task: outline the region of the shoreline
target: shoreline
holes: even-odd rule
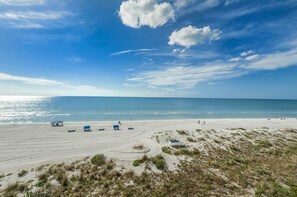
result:
[[[152,122],[175,121],[196,121],[201,120],[205,121],[222,120],[266,120],[270,121],[277,120],[281,120],[283,121],[282,117],[277,117],[269,118],[271,117],[264,118],[260,117],[262,118],[179,118],[173,119],[175,118],[169,119],[141,119],[143,120],[138,119],[134,119],[130,120],[131,119],[109,120],[105,120],[87,121],[89,120],[83,121],[64,121],[64,123],[68,124],[77,124],[82,123],[80,124],[92,123],[96,124],[103,123],[117,123],[118,121],[125,122]],[[10,125],[43,125],[50,124],[50,122],[33,122],[9,123],[1,123],[0,121],[0,128],[1,126]],[[297,117],[284,117],[286,121],[287,120],[297,120]],[[56,119],[59,120],[61,119]]]

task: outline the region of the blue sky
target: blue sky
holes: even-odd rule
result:
[[[261,1],[233,0],[130,0],[123,1],[119,0],[0,0],[0,95],[31,95],[54,96],[72,95],[95,96],[130,96],[187,97],[236,98],[274,98],[297,99],[297,0],[265,0]]]

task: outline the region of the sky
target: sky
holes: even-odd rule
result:
[[[65,96],[118,96],[163,97],[232,98],[248,98],[297,99],[297,0],[291,0],[182,0],[40,0],[0,0],[0,95]]]

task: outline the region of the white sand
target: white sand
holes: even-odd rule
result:
[[[266,120],[268,119],[211,119],[201,120],[201,122],[205,121],[206,125],[199,125],[196,120],[169,120],[147,121],[123,121],[121,127],[121,131],[113,131],[112,126],[115,122],[95,122],[65,123],[64,127],[53,128],[48,124],[43,123],[37,124],[9,125],[0,125],[0,173],[7,174],[11,172],[15,173],[22,169],[30,169],[47,163],[66,162],[81,159],[86,156],[91,156],[98,153],[102,153],[118,161],[118,163],[132,161],[142,156],[144,153],[133,153],[133,145],[142,144],[149,149],[148,155],[155,155],[161,152],[161,145],[151,138],[154,133],[171,130],[182,130],[211,129],[222,130],[228,128],[245,128],[249,129],[267,127],[276,129],[287,128],[297,128],[297,119],[292,119],[283,120],[277,119]],[[92,132],[83,132],[83,125],[91,125]],[[76,129],[75,133],[67,133],[68,129]],[[99,128],[105,128],[105,131],[98,131]],[[133,127],[135,130],[128,130],[128,127]]]

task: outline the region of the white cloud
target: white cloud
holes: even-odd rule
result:
[[[133,50],[131,49],[129,50],[125,50],[112,53],[111,54],[112,56],[116,56],[130,53],[134,53],[149,52],[156,50],[154,49],[137,49]]]
[[[47,11],[43,12],[29,11],[7,11],[5,12],[0,12],[0,23],[1,23],[5,24],[2,26],[8,26],[12,28],[34,29],[37,29],[51,27],[59,27],[62,25],[66,25],[65,20],[66,17],[73,16],[73,14],[69,12],[65,11]]]
[[[64,85],[64,83],[52,80],[45,79],[39,78],[23,77],[19,76],[15,76],[3,73],[0,73],[0,80],[11,81],[17,81],[29,84],[36,85],[45,85],[49,86]]]
[[[218,40],[220,39],[221,31],[218,29],[210,30],[212,29],[208,26],[201,28],[197,28],[190,25],[191,26],[185,27],[177,31],[174,31],[169,38],[169,45],[180,45],[188,48],[192,46],[193,46],[207,42]]]
[[[175,10],[178,12],[176,13],[179,17],[179,15],[189,14],[195,12],[202,12],[206,10],[214,8],[218,6],[224,5],[225,6],[229,6],[243,0],[175,0],[174,4]]]
[[[119,15],[123,23],[128,26],[135,28],[138,28],[146,25],[152,27],[150,28],[155,28],[163,25],[167,22],[172,19],[174,19],[174,11],[172,7],[169,3],[166,2],[162,3],[158,3],[154,0],[129,0],[123,2],[120,7]]]
[[[249,63],[247,66],[243,67],[247,69],[260,70],[273,70],[281,68],[283,68],[291,66],[297,66],[297,48],[293,48],[293,49],[283,52],[273,53],[274,54],[261,55],[261,57],[259,60]]]
[[[257,59],[259,56],[258,54],[253,54],[255,55],[251,55],[245,58],[245,60],[250,61]]]
[[[25,29],[40,29],[45,28],[42,24],[29,22],[25,22],[20,24],[21,23],[16,23],[12,22],[11,24],[10,22],[10,27],[14,28]]]
[[[228,6],[235,3],[242,1],[243,0],[225,0],[225,1],[224,5],[227,6]]]
[[[0,77],[1,85],[6,84],[0,88],[0,95],[2,91],[3,93],[8,92],[13,95],[23,94],[24,95],[112,95],[113,93],[112,91],[98,88],[94,86],[85,85],[81,84],[76,84],[68,82],[63,82],[49,79],[29,77],[17,76],[4,73],[0,73]],[[7,82],[14,82],[12,83],[4,83]],[[25,85],[29,85],[29,87]],[[13,88],[11,89],[11,85]]]
[[[0,5],[18,6],[25,6],[38,5],[42,5],[46,2],[43,0],[0,0]]]
[[[239,57],[235,57],[237,58],[232,58],[228,60],[231,62],[237,62],[241,60],[241,58]]]
[[[28,11],[24,12],[18,11],[11,11],[7,12],[4,12],[0,13],[0,18],[4,19],[21,20],[31,19],[40,20],[55,20],[59,19],[72,15],[70,12],[62,11],[54,11],[42,12]]]
[[[252,50],[248,50],[250,51],[243,52],[239,55],[243,57],[250,55],[248,54],[251,54],[255,52]]]
[[[150,86],[176,86],[180,88],[191,88],[201,82],[211,81],[215,80],[231,78],[237,76],[243,75],[243,72],[236,69],[236,64],[215,62],[201,66],[177,66],[166,68],[162,70],[150,71],[146,71],[141,73],[136,76],[138,77],[128,79],[128,81],[133,82],[140,83],[144,83]]]
[[[262,70],[272,70],[284,68],[292,66],[297,66],[297,46],[293,45],[291,49],[281,52],[277,52],[269,54],[260,54],[247,55],[255,52],[251,51],[244,52],[243,56],[229,59],[228,61],[217,61],[205,64],[201,66],[179,65],[172,65],[166,68],[150,71],[146,71],[134,74],[134,76],[126,80],[131,84],[140,84],[147,87],[158,87],[163,88],[170,87],[182,89],[191,88],[202,82],[214,83],[218,80],[227,79],[253,73],[253,72]]]

